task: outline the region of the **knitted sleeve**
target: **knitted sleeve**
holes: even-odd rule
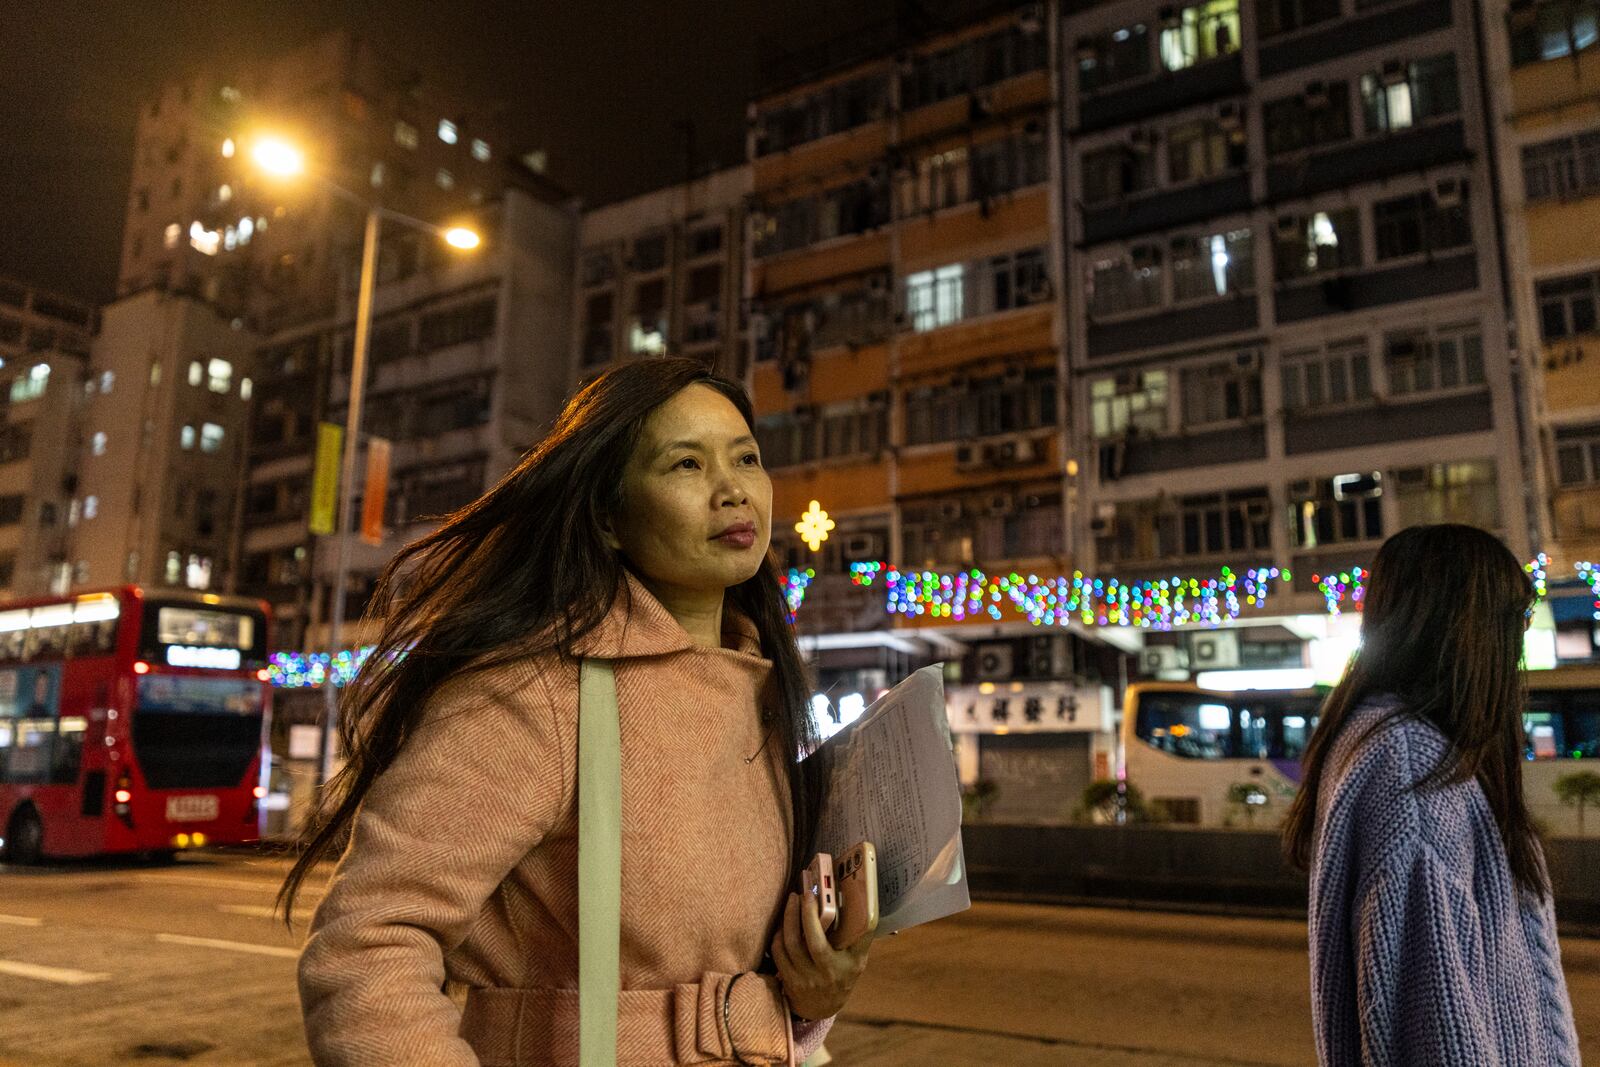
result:
[[[347,847],[316,914],[300,960],[299,983],[307,1040],[317,1067],[365,1067],[372,1064],[478,1067],[478,1057],[458,1035],[460,1012],[444,991],[445,957],[463,942],[484,905],[509,872],[550,831],[573,789],[543,677],[519,666],[509,673],[488,672],[452,679],[428,699],[420,725],[363,800]]]
[[[1485,971],[1477,905],[1469,887],[1421,841],[1395,854],[1370,879],[1358,899],[1353,921],[1359,1022],[1363,1063],[1379,1067],[1447,1067],[1498,1062],[1494,1007],[1483,994],[1481,978]]]

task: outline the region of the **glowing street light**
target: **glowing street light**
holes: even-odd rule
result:
[[[481,238],[476,232],[465,227],[456,226],[443,231],[443,239],[451,246],[461,250],[469,250],[476,249],[481,243]]]
[[[304,171],[304,156],[302,152],[286,141],[278,138],[263,138],[256,143],[252,151],[252,157],[257,166],[267,173],[280,178],[296,177]]]

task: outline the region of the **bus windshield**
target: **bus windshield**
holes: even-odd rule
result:
[[[132,723],[133,744],[148,784],[153,788],[215,788],[237,785],[259,752],[263,713],[262,685],[253,679],[151,674],[139,678],[137,710]]]
[[[1312,693],[1253,692],[1236,694],[1199,691],[1154,691],[1144,691],[1138,699],[1135,736],[1153,747],[1179,757],[1197,759],[1264,759],[1299,760],[1317,722],[1322,696]]]

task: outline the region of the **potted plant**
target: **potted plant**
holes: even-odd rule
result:
[[[1257,810],[1268,803],[1268,795],[1262,787],[1252,782],[1240,782],[1229,786],[1227,793],[1227,799],[1230,804],[1243,811],[1247,824],[1252,826]]]
[[[1553,788],[1561,802],[1566,806],[1577,807],[1578,831],[1580,836],[1585,835],[1585,809],[1590,804],[1600,805],[1600,774],[1589,771],[1581,771],[1561,776],[1553,784]]]

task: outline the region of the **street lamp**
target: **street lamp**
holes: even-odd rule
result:
[[[475,250],[481,243],[481,236],[470,228],[457,226],[446,229],[392,210],[346,189],[322,175],[306,171],[303,153],[289,142],[272,136],[258,139],[249,155],[260,169],[273,176],[287,179],[306,173],[336,195],[364,209],[366,213],[347,414],[341,461],[337,526],[337,560],[328,634],[329,662],[324,681],[324,722],[317,780],[319,790],[331,776],[338,717],[337,691],[334,682],[334,669],[346,608],[346,587],[350,563],[350,525],[357,440],[361,426],[364,383],[370,335],[380,221],[386,219],[438,236],[456,250]]]

